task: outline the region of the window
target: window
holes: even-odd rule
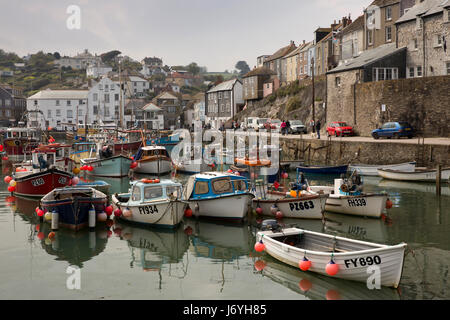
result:
[[[83,100],[79,100],[79,105],[82,105],[83,104]]]
[[[422,66],[417,66],[417,77],[421,77],[422,75]]]
[[[373,30],[368,30],[367,34],[368,44],[371,45],[373,44]]]
[[[93,101],[97,101],[98,99],[98,95],[99,94],[95,93],[93,95]]]
[[[415,74],[415,70],[414,67],[410,67],[409,70],[409,77],[412,78],[413,78]]]
[[[93,114],[96,115],[98,114],[98,107],[99,106],[95,105],[93,107]]]
[[[79,108],[78,113],[79,116],[83,116],[83,111],[84,110],[80,109]]]
[[[103,85],[101,84],[98,85],[99,90],[103,90]]]
[[[56,106],[60,106],[60,100],[56,100],[55,103]]]
[[[119,94],[115,94],[115,95],[114,98],[115,96],[115,101],[119,101]]]
[[[168,107],[168,112],[171,113],[175,113],[176,111],[176,107]]]
[[[141,199],[141,191],[140,187],[134,186],[132,193],[132,200],[135,201],[140,201]]]
[[[197,181],[195,185],[195,189],[194,191],[195,195],[200,195],[209,193],[209,187],[208,182],[204,181]]]
[[[386,42],[391,42],[392,40],[392,28],[393,27],[389,26],[387,27],[386,28]]]
[[[436,45],[434,46],[438,47],[442,47],[443,43],[443,36],[441,35],[436,35]]]
[[[229,193],[233,192],[231,181],[229,178],[219,178],[221,179],[216,179],[212,181],[212,188],[214,193],[217,194]]]
[[[446,67],[447,75],[450,75],[450,62],[446,62]]]
[[[416,49],[417,51],[418,47],[418,42],[417,38],[413,40],[414,45],[414,49]]]
[[[5,99],[5,106],[11,106],[11,99]]]
[[[392,20],[392,8],[393,7],[389,6],[387,7],[386,8],[386,21],[388,21]]]
[[[158,187],[152,186],[150,187],[145,187],[144,190],[144,200],[151,200],[153,199],[162,197],[163,193],[163,191],[162,187]]]
[[[387,80],[398,79],[398,69],[396,68],[374,68],[373,71],[373,81],[380,81]]]
[[[104,97],[104,101],[105,103],[109,103],[110,102],[110,98],[109,94],[105,94]]]
[[[71,101],[69,100],[67,100],[67,106],[71,106]]]
[[[233,181],[234,192],[235,191],[245,191],[246,189],[246,185],[244,181],[240,180],[237,180]]]
[[[61,116],[61,110],[60,109],[56,109],[56,116],[59,117]]]
[[[335,87],[340,87],[341,85],[341,81],[340,77],[336,77],[335,80]]]
[[[38,105],[38,101],[36,100],[34,100],[34,106],[37,106]]]
[[[52,110],[48,110],[48,114],[47,117],[50,118],[52,117]]]
[[[105,87],[105,92],[108,92],[109,90],[109,85],[107,84],[106,83],[104,89]]]
[[[104,110],[104,115],[105,117],[109,117],[110,115],[110,109],[107,107],[105,107]]]
[[[73,118],[73,114],[72,110],[67,110],[67,118]]]

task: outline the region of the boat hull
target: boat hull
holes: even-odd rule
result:
[[[378,165],[380,166],[374,165],[350,165],[348,168],[349,171],[352,172],[355,170],[361,175],[366,176],[379,176],[378,169],[388,169],[392,170],[409,171],[413,172],[414,171],[416,166],[416,162],[411,162],[407,163],[398,164],[390,165]]]
[[[14,193],[21,196],[36,197],[42,197],[54,189],[64,187],[68,185],[72,177],[72,174],[56,169],[50,169],[41,172],[35,173],[31,173],[25,176],[15,178],[16,183],[16,189]]]
[[[61,227],[77,231],[88,227],[89,221],[89,210],[94,207],[97,215],[103,212],[107,202],[107,197],[105,196],[101,198],[76,198],[60,200],[43,201],[41,202],[43,209],[50,212],[57,211],[58,213],[58,226]]]
[[[159,160],[159,164],[158,165],[158,160],[141,160],[137,161],[138,165],[134,170],[137,173],[157,174],[161,174],[170,172],[172,168],[171,161],[163,159]],[[158,171],[159,168],[159,173]]]
[[[308,196],[296,198],[286,198],[261,200],[259,199],[253,199],[253,206],[256,210],[258,206],[262,208],[264,216],[269,216],[273,217],[275,216],[271,211],[271,206],[276,205],[285,218],[292,218],[315,219],[322,219],[327,196],[321,195],[316,196]]]
[[[312,262],[309,271],[324,275],[329,276],[326,272],[326,267],[333,254],[333,260],[339,267],[337,274],[332,277],[336,278],[355,281],[369,283],[374,272],[373,270],[379,271],[380,277],[380,285],[384,286],[397,288],[400,282],[403,266],[406,244],[403,243],[395,246],[388,246],[380,245],[371,249],[344,252],[320,251],[314,251],[306,250],[306,257]],[[305,249],[299,248],[282,243],[271,238],[271,236],[294,235],[298,235],[302,232],[307,232],[309,236],[313,236],[324,243],[328,243],[336,239],[339,241],[344,238],[291,228],[292,229],[284,229],[282,233],[274,234],[270,231],[259,232],[257,236],[257,241],[262,240],[265,245],[266,252],[274,258],[294,267],[299,268],[299,263],[305,256]],[[357,247],[359,243],[363,244],[364,242],[356,240],[346,239]]]
[[[189,205],[193,212],[194,216],[225,219],[244,219],[246,216],[249,208],[250,202],[253,197],[251,194],[246,193],[244,194],[236,194],[223,196],[215,198],[190,200],[188,201]]]
[[[126,203],[121,203],[115,195],[112,196],[112,201],[114,209],[118,208],[122,210],[127,209],[131,210],[131,216],[129,217],[120,216],[120,220],[132,223],[144,225],[149,225],[157,227],[170,228],[176,228],[182,220],[186,204],[180,201],[175,200],[173,201],[160,201],[143,203],[139,205],[129,205]]]
[[[114,144],[114,152],[117,154],[119,154],[123,151],[127,152],[129,151],[134,152],[132,151],[137,151],[142,144],[142,141],[134,141],[136,142],[117,143]]]
[[[389,170],[379,169],[378,174],[382,177],[386,179],[402,181],[407,181],[430,182],[436,182],[437,170],[422,170],[424,171],[417,170],[410,172],[403,171]],[[450,181],[450,168],[446,168],[441,170],[441,181]]]
[[[297,167],[297,171],[303,172],[303,173],[318,174],[341,174],[346,173],[348,169],[348,165],[343,165],[345,166],[335,166],[325,167],[327,166],[322,167],[318,167],[310,166],[312,167],[299,166]]]
[[[124,177],[128,175],[132,161],[132,159],[124,156],[116,156],[110,158],[97,160],[93,161],[85,160],[81,160],[82,165],[91,165],[94,169],[91,171],[85,171],[90,175],[102,177]]]

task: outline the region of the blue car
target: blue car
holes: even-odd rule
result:
[[[410,140],[414,135],[414,131],[412,127],[406,122],[387,122],[380,128],[372,131],[372,135],[375,140],[382,137],[398,139],[402,137],[408,137]]]

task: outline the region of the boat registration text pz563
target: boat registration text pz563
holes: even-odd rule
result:
[[[148,206],[139,207],[139,213],[142,214],[149,214],[158,213],[158,210],[156,205],[150,206],[152,205]]]
[[[312,201],[304,201],[306,202],[289,203],[290,209],[292,211],[296,211],[312,209],[314,208],[314,205]]]

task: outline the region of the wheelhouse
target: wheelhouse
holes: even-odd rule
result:
[[[231,175],[212,173],[204,173],[191,177],[187,187],[193,190],[186,195],[189,195],[188,199],[195,199],[212,198],[236,194],[242,194],[247,193],[249,186],[248,181],[246,178],[235,175]]]
[[[37,139],[38,135],[37,130],[28,128],[8,128],[6,134],[6,138],[11,139],[19,139],[21,138],[26,139]]]
[[[170,180],[163,180],[158,183],[154,182],[148,183],[140,181],[134,182],[131,188],[131,195],[130,202],[141,203],[155,202],[164,201],[175,198],[180,198],[182,193],[182,184],[174,182]]]

